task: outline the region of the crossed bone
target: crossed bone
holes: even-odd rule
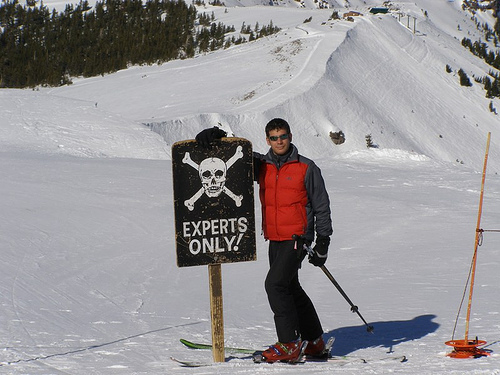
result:
[[[185,206],[191,211],[193,211],[195,203],[199,200],[205,191],[202,186],[192,197],[184,202]],[[242,146],[238,146],[236,150],[234,155],[226,162],[226,169],[228,169],[238,160],[243,157]],[[242,203],[243,197],[242,195],[237,195],[235,194],[225,186],[223,188],[223,192],[231,198],[235,203],[237,207],[240,207]],[[191,159],[189,152],[186,152],[182,160],[183,163],[189,165],[198,171],[199,171],[199,165]]]

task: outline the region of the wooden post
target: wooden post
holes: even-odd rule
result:
[[[210,302],[211,314],[212,338],[212,350],[214,362],[225,362],[224,341],[223,307],[222,285],[221,264],[208,264],[209,276]]]

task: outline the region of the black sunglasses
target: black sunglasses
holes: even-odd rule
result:
[[[287,133],[277,136],[269,136],[268,138],[272,141],[277,141],[278,139],[285,140],[289,138],[289,134]]]

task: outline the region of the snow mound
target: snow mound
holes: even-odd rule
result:
[[[426,162],[432,160],[425,155],[399,149],[387,149],[369,148],[371,149],[364,150],[352,151],[344,154],[337,157],[339,159],[349,159],[367,162],[374,162],[383,160],[386,161],[403,161]]]
[[[119,115],[101,110],[98,103],[61,97],[40,92],[24,90],[1,90],[0,95],[3,114],[0,118],[0,144],[3,150],[28,150],[46,154],[60,154],[91,158],[102,157],[111,157],[145,159],[158,159],[162,160],[167,158],[166,146],[161,137],[144,126],[123,118]]]

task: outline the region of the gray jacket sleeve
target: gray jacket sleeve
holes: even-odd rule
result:
[[[329,196],[320,169],[314,162],[310,161],[308,169],[305,178],[305,184],[308,196],[310,208],[308,206],[308,222],[312,225],[309,225],[307,236],[308,237],[314,236],[314,228],[317,236],[331,236],[333,233]]]

